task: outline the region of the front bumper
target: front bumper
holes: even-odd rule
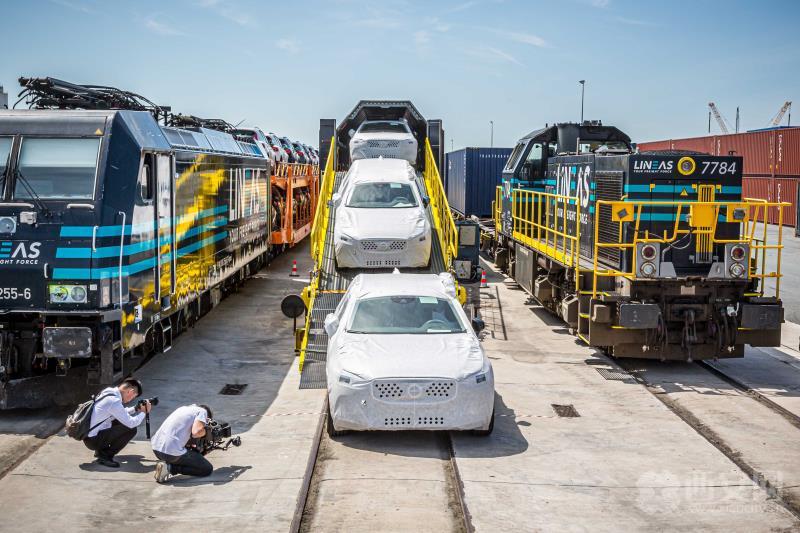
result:
[[[478,384],[474,376],[459,381],[445,378],[406,379],[402,378],[373,380],[356,384],[343,384],[338,381],[338,376],[329,376],[329,403],[335,430],[370,430],[485,430],[489,428],[494,406],[494,385],[491,369],[485,376],[485,380]]]
[[[424,241],[419,241],[419,237],[408,239],[350,239],[350,242],[345,242],[341,239],[336,241],[335,246],[336,259],[339,267],[348,268],[391,268],[396,267],[417,268],[426,266],[430,260],[431,244],[431,235],[427,234]]]

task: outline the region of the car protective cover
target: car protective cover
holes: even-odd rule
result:
[[[487,429],[491,418],[494,400],[494,384],[491,364],[485,355],[465,313],[455,298],[455,282],[450,274],[395,274],[361,274],[356,277],[336,313],[340,318],[339,328],[329,342],[327,366],[331,413],[338,429],[370,430],[405,429]],[[412,296],[445,298],[450,301],[465,329],[465,333],[389,334],[350,334],[346,330],[355,303],[361,299],[381,296]],[[400,396],[404,395],[408,384],[420,386],[419,399],[397,398],[391,397],[383,402],[374,396],[378,386],[394,386]],[[387,424],[387,420],[405,419],[414,418],[411,424]],[[342,375],[353,378],[346,385],[339,380]],[[437,420],[433,425],[418,421]],[[475,379],[479,375],[484,377],[482,382]]]
[[[431,226],[426,209],[422,203],[413,168],[406,161],[389,159],[355,160],[341,187],[342,192],[336,209],[334,221],[334,245],[337,258],[342,266],[361,267],[365,265],[351,263],[349,256],[356,252],[350,249],[355,244],[344,242],[341,237],[344,234],[358,243],[365,239],[393,239],[409,241],[402,253],[402,266],[424,266],[429,262],[431,246]],[[361,183],[375,183],[377,182],[408,182],[414,192],[417,207],[401,208],[349,208],[346,204],[354,187]],[[419,242],[421,236],[425,237],[425,241]]]

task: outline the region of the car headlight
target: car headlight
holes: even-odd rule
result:
[[[85,303],[87,300],[87,285],[49,285],[50,303]]]
[[[349,371],[342,369],[339,374],[338,378],[338,382],[341,384],[353,386],[366,381],[364,377]]]
[[[341,233],[338,238],[343,242],[347,243],[351,243],[357,240],[353,237],[345,233]]]

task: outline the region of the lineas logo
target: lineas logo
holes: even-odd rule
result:
[[[15,244],[10,241],[0,241],[0,259],[36,259],[39,257],[40,253],[41,242],[19,242]]]

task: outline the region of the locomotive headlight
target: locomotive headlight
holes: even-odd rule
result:
[[[652,261],[656,259],[657,253],[657,248],[651,244],[647,244],[641,248],[641,254],[643,258],[647,261]]]
[[[72,300],[77,303],[82,303],[86,301],[87,293],[85,286],[75,286],[71,289],[70,293]]]
[[[654,263],[650,262],[645,262],[641,264],[640,270],[643,276],[648,277],[654,277],[656,274],[656,267]]]
[[[744,276],[745,272],[745,267],[740,263],[734,263],[729,266],[729,271],[732,276],[736,278],[740,278]]]
[[[693,158],[689,157],[682,157],[678,162],[677,168],[679,173],[685,176],[691,175],[695,171],[696,167],[696,163]]]
[[[58,285],[50,285],[50,301],[54,303],[61,303],[67,301],[70,295],[70,291],[66,286]]]
[[[738,262],[744,260],[746,256],[746,251],[745,247],[740,245],[736,245],[731,248],[730,253],[731,259]]]

